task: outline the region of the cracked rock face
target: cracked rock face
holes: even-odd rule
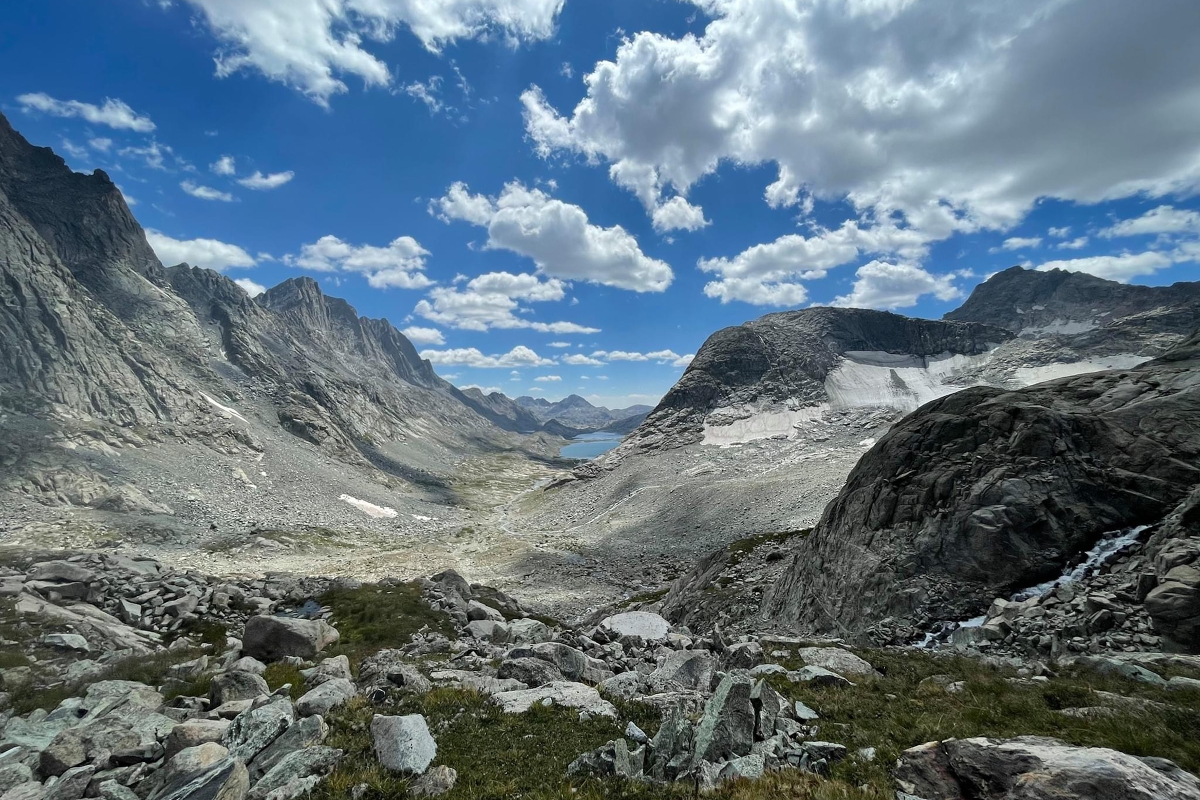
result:
[[[1134,369],[1087,374],[1011,392],[982,388],[969,389],[926,405],[899,423],[860,461],[810,537],[802,542],[783,578],[763,604],[777,620],[804,629],[861,637],[873,623],[888,617],[911,620],[966,619],[986,609],[992,600],[1060,575],[1067,562],[1107,533],[1162,521],[1200,481],[1200,432],[1193,422],[1200,417],[1200,338],[1198,334],[1165,356]]]

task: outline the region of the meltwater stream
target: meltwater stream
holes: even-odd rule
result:
[[[1137,541],[1142,533],[1151,526],[1138,526],[1125,531],[1111,532],[1097,542],[1086,554],[1085,560],[1056,578],[1019,591],[1010,597],[1010,601],[1017,602],[1047,595],[1059,586],[1079,581],[1088,575],[1090,571],[1101,566]],[[961,628],[981,627],[986,622],[986,614],[964,621],[943,621],[935,624],[933,632],[927,634],[918,646],[922,648],[936,647],[952,632]]]

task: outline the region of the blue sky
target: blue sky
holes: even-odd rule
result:
[[[105,169],[122,188],[164,263],[188,262],[222,270],[251,290],[306,273],[368,315],[390,318],[456,383],[556,398],[575,392],[612,406],[657,401],[710,332],[772,311],[832,302],[935,317],[956,306],[988,274],[1014,264],[1082,270],[1119,280],[1160,285],[1200,277],[1200,47],[1200,4],[1187,0],[1035,0],[979,4],[938,0],[443,0],[10,0],[0,11],[0,108],[32,142],[53,147],[77,170]]]

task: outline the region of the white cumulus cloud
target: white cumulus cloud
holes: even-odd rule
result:
[[[954,283],[954,275],[935,275],[918,266],[903,263],[895,264],[878,261],[873,261],[856,270],[856,279],[849,294],[835,298],[831,306],[882,309],[888,310],[910,307],[916,304],[921,296],[931,294],[944,301],[952,300],[962,296],[962,292]]]
[[[415,326],[411,326],[400,331],[403,335],[415,344],[426,345],[444,345],[445,341],[444,336],[440,330],[434,328]]]
[[[453,287],[436,287],[431,290],[427,299],[419,301],[414,310],[417,315],[436,323],[462,330],[485,331],[492,329],[529,329],[544,333],[566,334],[597,333],[599,329],[564,321],[548,322],[535,321],[519,315],[528,311],[521,302],[550,302],[564,300],[566,284],[554,278],[544,280],[535,275],[494,272],[482,275]]]
[[[564,0],[186,0],[201,13],[201,20],[222,44],[215,57],[217,76],[224,77],[243,71],[256,71],[270,80],[295,88],[320,104],[327,105],[331,97],[349,90],[344,78],[353,77],[367,87],[392,85],[392,75],[386,62],[366,48],[370,44],[382,46],[394,40],[403,28],[416,37],[426,49],[435,52],[455,41],[499,36],[514,42],[548,39]]]
[[[1022,221],[1041,197],[1086,204],[1141,194],[1154,197],[1200,190],[1200,112],[1195,75],[1200,73],[1200,50],[1193,41],[1200,26],[1200,3],[1172,2],[1130,5],[1124,0],[1014,0],[997,3],[888,0],[789,2],[782,0],[691,0],[710,20],[701,35],[641,32],[624,39],[613,58],[596,63],[585,79],[586,93],[571,110],[559,111],[536,85],[522,95],[527,132],[540,155],[577,154],[608,165],[611,180],[635,193],[653,216],[663,197],[682,194],[723,165],[775,165],[778,178],[763,190],[768,205],[806,207],[812,198],[850,204],[854,219],[893,220],[932,241],[979,229],[1009,230]],[[791,281],[772,293],[770,280],[730,286],[727,292],[799,300],[804,289]]]
[[[210,165],[209,170],[215,174],[225,176],[233,176],[236,172],[236,166],[234,156],[223,155],[215,162]]]
[[[544,367],[557,363],[552,359],[543,358],[530,348],[519,344],[507,353],[499,355],[486,355],[476,348],[461,348],[445,350],[425,350],[420,352],[420,357],[439,365],[464,366],[482,368]]]
[[[58,100],[44,93],[27,93],[17,97],[18,103],[27,111],[36,111],[58,117],[79,118],[93,124],[102,125],[116,129],[147,133],[155,130],[156,126],[148,116],[139,114],[124,102],[118,99],[106,99],[101,106],[74,100]]]
[[[1168,205],[1163,205],[1149,211],[1137,218],[1121,221],[1100,232],[1101,236],[1107,238],[1163,234],[1200,234],[1200,212],[1176,208]]]
[[[254,173],[237,181],[240,185],[253,190],[268,190],[277,188],[286,184],[294,178],[294,171],[287,171],[265,175],[259,171],[255,171]]]
[[[191,265],[203,267],[220,271],[231,268],[245,268],[255,266],[256,260],[241,247],[212,239],[200,238],[185,240],[176,239],[153,229],[145,231],[149,243],[162,263],[171,266],[186,262]]]
[[[1106,279],[1125,283],[1136,277],[1152,274],[1173,264],[1177,260],[1168,255],[1160,252],[1149,251],[1140,253],[1098,256],[1065,260],[1057,260],[1044,263],[1036,268],[1041,271],[1047,271],[1055,269],[1087,273]]]
[[[539,189],[531,189],[516,181],[506,184],[497,198],[471,194],[465,183],[454,183],[446,195],[430,204],[430,211],[445,221],[462,220],[488,229],[487,248],[508,250],[532,259],[541,272],[553,278],[586,281],[639,292],[661,292],[671,284],[673,273],[668,263],[645,256],[634,237],[619,225],[605,228],[592,224],[582,208],[553,198]]]
[[[180,185],[184,192],[195,198],[211,201],[231,202],[235,199],[232,194],[225,192],[206,186],[197,184],[192,181],[183,181]]]
[[[313,243],[303,245],[298,255],[288,254],[281,260],[290,266],[321,272],[345,272],[363,274],[373,288],[425,289],[434,283],[423,273],[429,253],[412,237],[404,236],[398,237],[385,247],[369,245],[352,245],[332,235],[325,235]]]
[[[251,297],[255,297],[266,292],[266,287],[254,281],[247,278],[242,278],[234,280],[234,283],[243,289]]]

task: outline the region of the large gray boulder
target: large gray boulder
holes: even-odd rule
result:
[[[286,793],[290,797],[294,797],[303,792],[301,786],[311,789],[321,777],[325,776],[335,768],[343,756],[343,750],[322,746],[317,746],[294,751],[283,758],[269,771],[255,782],[249,794],[250,800],[264,800],[290,785],[296,787],[296,791]]]
[[[599,683],[612,675],[606,664],[598,659],[591,658],[578,649],[556,642],[546,642],[524,647],[511,648],[506,657],[507,660],[527,658],[539,659],[551,663],[568,681],[584,681],[590,683]]]
[[[652,692],[661,692],[687,690],[707,692],[711,689],[717,665],[715,658],[706,651],[695,651],[677,650],[669,653],[662,662],[646,680]]]
[[[247,621],[242,641],[244,654],[268,662],[291,656],[310,659],[329,645],[337,642],[340,634],[323,620],[309,620],[272,616],[254,616]]]
[[[1139,758],[1109,749],[1077,747],[1055,739],[1039,737],[1020,737],[1008,740],[982,738],[956,739],[928,743],[905,751],[898,760],[894,773],[902,792],[928,800],[1067,800],[1074,797],[1095,800],[1200,800],[1200,780],[1164,759]]]
[[[497,670],[496,676],[501,679],[511,679],[516,680],[530,687],[535,687],[556,681],[562,681],[566,678],[555,666],[547,661],[535,658],[524,657],[506,660],[502,662]]]
[[[491,696],[491,700],[500,706],[505,713],[523,713],[536,705],[553,705],[576,709],[585,714],[615,719],[617,715],[615,707],[601,698],[597,690],[584,684],[571,682],[553,682],[539,687],[498,693]]]
[[[264,678],[251,672],[231,671],[214,676],[210,685],[209,698],[213,707],[219,706],[230,701],[249,700],[269,694],[270,690]]]
[[[249,708],[236,716],[222,738],[221,742],[237,760],[248,763],[261,752],[294,723],[295,715],[291,701],[288,697],[276,696],[262,706]]]
[[[296,712],[303,717],[328,714],[330,710],[346,702],[356,695],[356,687],[350,680],[343,678],[336,678],[321,683],[301,696],[296,702]]]
[[[749,754],[754,742],[756,716],[751,697],[755,684],[752,678],[728,675],[721,681],[716,692],[706,705],[703,716],[696,729],[693,766],[703,761],[716,762],[726,759]]]
[[[394,772],[419,775],[425,772],[436,756],[437,746],[422,715],[393,716],[375,715],[371,723],[370,729],[377,758],[384,768]]]
[[[799,649],[798,654],[806,665],[820,667],[842,675],[865,676],[874,676],[879,675],[871,664],[855,654],[841,648],[833,647],[808,647]]]
[[[631,611],[610,616],[601,621],[599,627],[612,640],[619,641],[626,645],[641,646],[664,641],[670,631],[670,623],[660,615],[642,611]]]
[[[215,743],[207,743],[196,747],[182,750],[169,760],[164,767],[161,786],[152,796],[154,800],[244,800],[249,789],[249,778],[245,765],[225,748]]]
[[[269,745],[260,752],[248,765],[252,784],[281,761],[293,752],[321,744],[328,734],[328,728],[321,716],[312,716],[302,718],[293,723]]]

